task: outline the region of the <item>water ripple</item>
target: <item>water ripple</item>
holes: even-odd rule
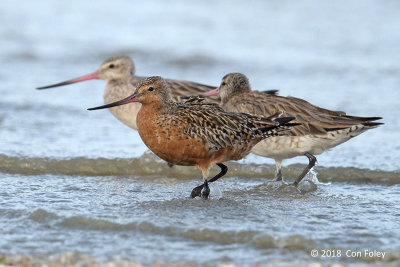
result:
[[[94,158],[80,157],[64,159],[33,157],[19,157],[0,154],[0,170],[5,173],[31,175],[48,174],[82,175],[87,176],[122,176],[131,175],[142,176],[159,175],[182,179],[189,179],[196,178],[200,175],[196,167],[189,167],[175,166],[171,168],[163,161],[159,159],[151,153],[145,153],[141,157],[135,158],[117,158],[113,159],[103,158]],[[363,169],[351,167],[317,167],[318,180],[327,183],[332,181],[339,182],[346,182],[366,184],[367,183],[394,185],[400,183],[400,172],[391,172]],[[263,177],[274,178],[274,166],[267,164],[246,164],[231,162],[228,164],[229,170],[226,177],[256,178]],[[296,177],[305,165],[297,164],[289,166],[285,171],[284,175],[288,177]]]

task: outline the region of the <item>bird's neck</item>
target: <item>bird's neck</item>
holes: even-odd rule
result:
[[[158,120],[162,115],[166,109],[165,105],[161,105],[154,103],[143,103],[138,113],[136,120],[138,128],[139,133],[143,133],[143,131],[147,131],[152,128],[158,126]]]
[[[120,79],[114,79],[107,82],[104,93],[104,97],[105,103],[109,103],[117,101],[127,97],[133,93],[135,89],[135,87],[128,82],[128,81]]]
[[[150,113],[158,115],[157,114],[165,113],[163,112],[168,109],[168,105],[167,103],[159,102],[152,102],[150,103],[141,103],[142,105],[141,110],[138,112],[143,112],[147,114],[151,114]]]

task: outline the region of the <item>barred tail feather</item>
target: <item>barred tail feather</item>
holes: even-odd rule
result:
[[[292,117],[282,117],[284,118],[279,118],[275,119],[276,125],[267,127],[258,128],[259,131],[261,131],[264,138],[273,136],[288,135],[286,134],[290,132],[290,127],[300,125],[300,123],[288,123],[296,118]]]

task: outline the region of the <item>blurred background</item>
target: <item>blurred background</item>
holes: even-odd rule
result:
[[[337,1],[330,3],[315,1],[253,1],[245,4],[240,1],[204,1],[194,4],[178,1],[140,1],[90,2],[22,1],[17,5],[7,1],[0,4],[0,57],[4,67],[0,69],[1,116],[3,127],[14,127],[0,131],[1,138],[8,144],[1,147],[0,153],[29,155],[36,154],[60,157],[98,155],[100,151],[88,142],[106,131],[124,141],[119,144],[112,140],[111,156],[129,157],[130,150],[125,149],[134,145],[142,147],[138,134],[116,121],[108,112],[86,112],[86,108],[102,104],[104,81],[92,81],[45,91],[36,91],[35,87],[76,77],[96,70],[104,60],[111,56],[128,55],[134,59],[138,76],[159,75],[165,77],[195,81],[218,86],[222,77],[229,72],[242,72],[248,76],[254,90],[279,89],[281,94],[299,97],[326,108],[345,111],[352,115],[384,117],[385,126],[369,132],[319,157],[324,165],[358,166],[365,168],[397,170],[400,159],[398,138],[399,93],[400,38],[398,34],[400,4],[396,1]],[[13,108],[16,104],[30,107],[31,111],[22,112],[20,119]],[[65,109],[74,110],[79,117],[66,119],[71,113],[58,114]],[[38,118],[40,112],[50,114],[49,120]],[[38,128],[38,124],[52,124],[44,130]],[[76,142],[86,145],[77,147]],[[105,143],[102,149],[109,150]]]
[[[100,143],[90,144],[93,139],[109,142],[100,136],[106,131],[115,138],[101,148],[111,156],[130,157],[127,147],[142,146],[137,133],[118,122],[108,112],[87,112],[86,108],[103,103],[104,81],[92,81],[45,91],[36,91],[35,87],[76,77],[96,70],[104,60],[111,56],[128,55],[134,59],[138,76],[159,75],[165,77],[195,81],[218,86],[222,77],[229,72],[242,72],[247,74],[254,90],[279,89],[281,94],[299,97],[326,108],[345,111],[352,115],[384,117],[385,126],[369,132],[318,158],[325,165],[341,165],[396,170],[400,159],[398,138],[399,93],[400,38],[398,34],[400,4],[396,1],[362,1],[322,3],[318,1],[254,1],[245,4],[240,1],[204,1],[194,4],[178,1],[150,1],[145,3],[134,1],[76,1],[68,2],[46,1],[35,2],[23,1],[16,5],[10,2],[1,2],[0,55],[4,67],[0,69],[1,115],[3,127],[0,135],[6,144],[1,147],[0,153],[27,155],[38,154],[58,157],[98,155]],[[30,111],[21,111],[20,118],[14,105],[29,107]],[[37,117],[50,115],[49,120]],[[86,145],[77,147],[76,142]],[[109,152],[108,145],[113,145]]]
[[[161,1],[80,1],[22,0],[18,1],[0,1],[0,134],[0,173],[3,191],[2,208],[4,240],[0,240],[0,253],[49,254],[71,250],[82,240],[81,233],[64,238],[61,245],[52,239],[41,242],[50,233],[44,228],[75,216],[89,216],[104,219],[109,212],[100,205],[84,206],[81,187],[95,188],[98,181],[84,175],[97,175],[96,169],[104,163],[96,159],[110,160],[108,169],[119,163],[113,159],[146,159],[140,164],[157,161],[142,155],[147,149],[142,143],[138,134],[118,121],[107,111],[90,112],[86,109],[103,103],[104,81],[97,80],[41,91],[34,88],[77,77],[94,71],[110,56],[125,55],[132,57],[136,65],[136,73],[141,76],[159,75],[163,77],[194,81],[217,86],[226,73],[241,72],[247,75],[254,90],[279,89],[279,95],[298,97],[325,108],[346,111],[349,115],[366,116],[381,116],[385,125],[367,132],[319,156],[318,160],[321,167],[355,168],[359,170],[387,172],[398,189],[400,153],[399,133],[400,99],[400,2],[392,0],[319,1],[315,0],[293,1],[246,1],[233,0],[190,2],[181,0]],[[273,252],[283,257],[296,255],[308,262],[309,251],[315,244],[348,247],[359,241],[364,232],[348,241],[325,241],[339,234],[333,230],[316,237],[312,229],[305,233],[305,247],[301,247],[301,252]],[[72,184],[70,190],[77,190],[75,200],[82,198],[82,202],[57,206],[52,205],[50,199],[68,198],[68,190],[49,197],[46,192],[64,182]],[[359,248],[372,243],[398,248],[399,231],[393,233],[394,225],[390,223],[383,228],[392,230],[390,235],[366,238]],[[260,249],[260,243],[254,251],[249,247],[220,254],[214,257],[234,259],[236,254],[239,263],[246,262],[245,253],[262,257],[271,253]],[[111,245],[105,249],[96,248],[97,239],[83,251],[107,257],[118,254]],[[130,223],[133,219],[128,207],[123,207],[128,213],[120,215],[117,210],[110,220],[114,223]],[[251,155],[241,162],[268,166],[273,169],[272,160]],[[102,194],[86,195],[88,201],[102,202],[109,191],[103,188]],[[67,162],[88,162],[83,160],[95,159],[80,173],[76,168],[84,163],[68,167]],[[385,198],[394,200],[385,206],[389,210],[399,204],[390,188]],[[332,223],[332,218],[321,217],[315,220],[303,221],[304,225],[317,222],[326,225]],[[10,225],[11,220],[16,225],[33,225],[28,232],[20,233]],[[149,206],[142,203],[136,216],[148,212],[149,218],[155,215]],[[205,263],[205,259],[191,253],[174,256],[178,259],[188,257],[196,258],[195,263]],[[159,258],[166,259],[172,255],[165,240],[165,254],[159,251]],[[190,229],[200,228],[198,219],[184,224]],[[285,225],[295,221],[304,214],[298,210],[298,217],[288,215]],[[41,195],[29,194],[32,183],[37,184]],[[370,187],[371,195],[360,197],[372,203],[379,201],[369,197],[378,189]],[[352,233],[366,221],[375,221],[368,216],[348,232]],[[385,211],[387,223],[400,215]],[[283,163],[306,163],[306,159],[299,157]],[[68,223],[64,223],[55,228],[64,233]],[[140,250],[142,254],[155,249],[150,245]],[[197,173],[192,175],[191,185],[199,182]],[[127,243],[124,258],[133,254]],[[192,187],[182,184],[182,196]],[[127,184],[126,197],[128,203],[132,195]],[[370,230],[383,225],[377,223],[365,227]],[[347,204],[349,199],[359,199],[360,195],[344,197]],[[337,230],[345,226],[338,222],[331,227]],[[68,168],[75,169],[74,176],[62,176],[69,173]],[[116,181],[99,179],[109,186]],[[333,192],[332,203],[341,203]],[[239,220],[230,224],[232,229],[241,224]],[[168,197],[173,198],[176,188],[171,188]],[[74,225],[87,225],[80,221],[70,224]],[[35,173],[29,172],[35,162]],[[355,215],[349,209],[348,219]],[[141,262],[149,258],[137,256]],[[384,180],[378,173],[377,182]],[[215,210],[216,216],[224,211]],[[321,192],[331,196],[329,190]],[[247,225],[246,230],[256,230]],[[297,243],[291,248],[297,251]],[[185,200],[181,204],[189,207]],[[369,213],[366,209],[358,213]],[[276,226],[282,227],[278,219]],[[237,216],[234,210],[230,216]],[[148,194],[146,200],[153,199]],[[157,195],[160,201],[166,200]]]

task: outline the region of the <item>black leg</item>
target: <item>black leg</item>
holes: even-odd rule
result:
[[[217,164],[221,169],[221,171],[215,176],[208,181],[207,180],[201,185],[194,188],[191,193],[191,198],[194,198],[202,195],[202,192],[201,192],[204,187],[208,188],[208,191],[207,198],[209,193],[208,183],[211,183],[217,180],[226,174],[228,169],[227,166],[221,163],[217,163]],[[203,194],[204,196],[204,193]]]
[[[221,163],[217,163],[217,164],[221,169],[220,173],[219,173],[215,176],[209,180],[210,183],[215,181],[217,180],[226,174],[228,169],[227,166]]]
[[[283,180],[282,177],[282,173],[280,168],[279,170],[276,174],[276,178],[275,181],[282,181]]]
[[[201,197],[204,199],[208,199],[209,193],[210,195],[210,190],[209,188],[207,178],[204,182],[204,188],[201,193]]]
[[[300,175],[295,181],[293,184],[293,185],[297,187],[298,185],[304,177],[311,169],[315,165],[316,161],[316,157],[311,154],[307,152],[306,151],[305,156],[307,156],[309,160],[309,164],[308,165],[303,171]]]
[[[201,196],[201,192],[204,186],[204,184],[201,185],[196,187],[192,190],[191,195],[191,196],[189,197],[194,198],[198,196]]]

